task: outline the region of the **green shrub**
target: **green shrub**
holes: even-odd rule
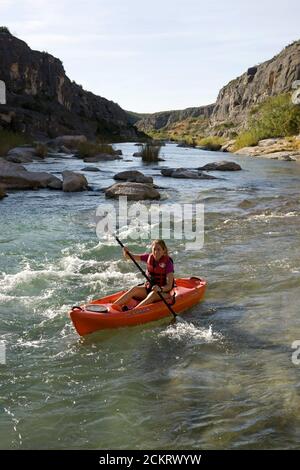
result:
[[[206,137],[199,140],[198,143],[200,146],[204,147],[209,150],[216,151],[220,150],[225,141],[225,139],[221,137],[215,136],[208,136],[210,137]]]
[[[251,119],[250,117],[248,129],[240,134],[237,138],[235,145],[235,150],[247,146],[257,145],[258,141],[263,139],[275,137],[284,137],[298,134],[300,131],[300,106],[292,103],[290,94],[282,94],[275,97],[271,97],[266,100],[260,105],[253,108],[250,112]]]
[[[237,138],[234,146],[234,150],[237,150],[244,147],[254,146],[258,144],[258,141],[264,138],[258,131],[257,129],[250,129],[250,130],[243,132],[237,136]]]
[[[290,94],[284,94],[269,98],[259,107],[258,114],[255,120],[252,120],[252,127],[257,127],[261,133],[265,134],[266,138],[271,137],[282,137],[297,134],[300,130],[300,106],[292,103]]]
[[[4,130],[0,130],[0,156],[5,156],[8,152],[11,149],[25,144],[30,143],[30,141],[29,137],[19,133],[15,133],[11,131]]]

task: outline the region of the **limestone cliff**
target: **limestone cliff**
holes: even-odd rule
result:
[[[0,105],[0,126],[34,135],[54,136],[64,134],[84,134],[89,137],[93,137],[97,135],[114,139],[137,139],[137,132],[130,122],[127,113],[115,103],[85,90],[66,76],[62,62],[48,53],[31,50],[25,42],[15,37],[8,32],[0,30],[0,80],[4,81],[6,85],[7,105]]]
[[[203,118],[208,119],[211,115],[213,111],[215,105],[208,105],[206,106],[197,107],[191,108],[187,108],[183,110],[179,110],[159,112],[151,114],[141,115],[140,120],[136,114],[135,124],[138,129],[146,133],[150,131],[156,130],[160,130],[163,128],[167,129],[174,124],[185,120],[189,118]]]
[[[297,41],[288,46],[272,59],[255,66],[251,67],[242,75],[229,83],[220,90],[211,118],[212,126],[225,121],[230,121],[234,123],[241,124],[246,120],[248,111],[252,106],[262,102],[268,97],[291,91],[293,82],[300,79],[300,41]]]

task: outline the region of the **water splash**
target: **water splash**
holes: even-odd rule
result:
[[[198,327],[191,323],[183,321],[184,320],[179,321],[177,320],[175,324],[168,326],[168,328],[160,333],[158,337],[166,337],[172,340],[182,341],[187,342],[194,344],[210,343],[217,342],[223,340],[223,336],[218,332],[214,332],[210,324],[209,328]]]

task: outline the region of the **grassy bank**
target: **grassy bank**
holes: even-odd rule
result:
[[[5,156],[8,152],[11,149],[18,146],[31,143],[31,139],[30,138],[19,133],[15,133],[10,131],[4,130],[0,130],[0,156]]]

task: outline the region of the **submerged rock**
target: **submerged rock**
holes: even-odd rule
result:
[[[80,170],[82,171],[98,172],[102,171],[98,168],[93,166],[87,166],[89,167],[85,167]]]

